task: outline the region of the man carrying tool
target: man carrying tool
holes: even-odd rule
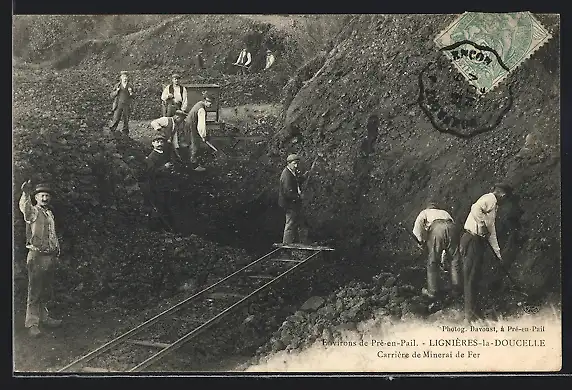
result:
[[[206,124],[206,109],[212,105],[212,100],[207,91],[202,91],[203,99],[196,103],[191,109],[185,121],[185,141],[190,143],[190,159],[195,171],[200,172],[205,171],[205,168],[201,165],[202,159],[200,153],[200,143],[199,138],[204,142],[214,149],[208,140]]]
[[[434,299],[441,295],[442,291],[439,285],[439,262],[441,262],[442,268],[446,269],[446,260],[451,261],[451,278],[453,294],[458,296],[460,280],[457,247],[458,242],[454,230],[454,220],[448,212],[437,207],[435,202],[429,202],[426,209],[422,210],[419,214],[414,224],[413,233],[417,241],[420,248],[426,247],[428,251],[427,270],[427,287],[422,289],[422,293],[429,298]]]
[[[171,152],[182,165],[186,165],[185,153],[188,151],[188,142],[185,142],[184,137],[185,124],[184,120],[187,115],[183,110],[176,110],[173,116],[167,117],[161,117],[150,122],[153,129],[159,132],[166,137],[166,143],[163,149],[165,149],[167,153],[171,154]]]
[[[495,224],[496,214],[498,207],[512,192],[512,188],[508,184],[500,183],[494,186],[493,192],[482,195],[472,206],[464,226],[464,231],[460,240],[459,251],[463,266],[464,290],[465,316],[465,321],[470,322],[480,317],[480,308],[476,299],[477,293],[477,288],[480,281],[483,260],[483,256],[489,244],[498,260],[502,262],[501,251],[497,240]]]
[[[246,70],[250,69],[250,65],[252,60],[251,53],[247,51],[247,48],[243,48],[238,57],[236,61],[233,65],[241,67],[241,73],[244,74]]]
[[[179,84],[180,75],[176,73],[172,75],[172,83],[166,86],[163,91],[161,96],[162,104],[162,116],[167,117],[173,116],[176,110],[187,111],[187,89],[183,86]]]
[[[113,116],[113,121],[110,127],[110,131],[115,132],[121,119],[123,119],[123,133],[127,135],[129,134],[129,120],[131,108],[131,104],[134,96],[134,89],[127,71],[120,71],[120,82],[116,84],[110,97],[113,98],[113,104],[112,108]]]
[[[299,156],[295,154],[290,154],[287,158],[287,165],[282,172],[280,178],[278,203],[281,208],[284,209],[286,218],[283,236],[283,244],[300,243],[300,239],[299,230],[300,226],[303,221],[302,208],[302,201],[303,197],[300,186],[303,180],[298,169],[298,164],[300,160]]]
[[[152,140],[153,151],[146,157],[146,169],[147,199],[153,209],[150,228],[156,231],[162,228],[172,231],[173,221],[173,216],[171,210],[171,195],[173,176],[173,164],[171,160],[169,152],[165,150],[165,145],[167,141],[167,137],[159,130]]]
[[[63,321],[50,318],[46,304],[51,299],[54,268],[54,264],[60,253],[59,241],[56,233],[54,216],[50,208],[52,191],[46,184],[37,185],[31,192],[31,181],[29,180],[21,184],[22,194],[18,204],[26,223],[26,246],[28,250],[27,260],[28,276],[28,292],[25,322],[25,327],[29,329],[29,334],[33,337],[38,337],[42,333],[38,326],[57,327]],[[32,204],[32,196],[34,197],[36,204]]]

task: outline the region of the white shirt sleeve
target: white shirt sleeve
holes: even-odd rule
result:
[[[206,135],[206,113],[205,109],[201,108],[198,112],[198,120],[197,129],[199,134],[203,139]]]
[[[161,98],[162,101],[166,101],[169,93],[169,86],[165,87],[162,93]]]
[[[187,97],[187,91],[186,87],[183,87],[183,91],[182,102],[181,110],[186,112],[188,104]]]
[[[413,233],[416,238],[421,242],[425,241],[424,237],[425,225],[427,220],[426,216],[426,212],[424,209],[418,216],[416,219],[414,226]]]
[[[248,66],[251,62],[251,56],[250,52],[247,52],[247,60],[245,64],[244,65],[244,66]]]

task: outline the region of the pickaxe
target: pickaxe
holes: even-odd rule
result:
[[[498,266],[502,269],[509,280],[511,282],[513,291],[517,292],[521,294],[527,298],[529,297],[529,295],[523,291],[520,287],[514,280],[511,276],[507,269],[504,266],[501,259],[499,258],[493,249],[491,245],[487,239],[487,245],[492,252],[494,256],[498,263]]]

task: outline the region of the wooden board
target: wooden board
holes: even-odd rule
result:
[[[307,250],[320,251],[334,251],[334,249],[329,247],[321,246],[312,246],[300,244],[288,244],[276,243],[272,246],[277,247],[291,249]]]
[[[137,345],[150,347],[162,349],[169,347],[171,344],[156,342],[147,341],[141,340],[128,340],[127,343]]]

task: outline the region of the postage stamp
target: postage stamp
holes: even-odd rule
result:
[[[502,13],[484,13],[466,12],[460,16],[435,38],[436,45],[454,65],[469,83],[474,86],[478,95],[483,95],[493,89],[544,44],[553,37],[530,12]]]

